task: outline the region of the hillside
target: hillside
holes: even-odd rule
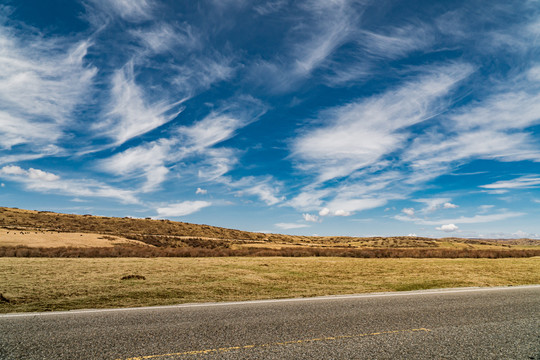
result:
[[[89,234],[102,235],[97,238],[114,240],[119,244],[129,244],[125,239],[136,240],[133,244],[176,247],[188,246],[195,247],[214,243],[217,247],[235,245],[245,245],[254,246],[261,245],[274,247],[278,245],[297,246],[384,248],[497,248],[508,248],[524,246],[540,246],[540,240],[525,239],[519,240],[483,240],[452,238],[437,239],[405,236],[387,237],[321,237],[258,233],[218,227],[165,220],[105,217],[101,216],[65,214],[50,212],[0,207],[0,228],[4,229],[4,240],[7,236],[6,232],[10,230],[12,235],[28,232],[29,236],[32,231],[40,237],[53,233],[60,234],[76,233],[90,241]],[[0,245],[5,244],[0,238]]]

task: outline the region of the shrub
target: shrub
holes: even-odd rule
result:
[[[121,280],[146,280],[146,278],[144,276],[136,274],[129,274],[131,275],[126,275],[121,278]]]
[[[333,248],[293,248],[275,249],[256,247],[249,247],[237,249],[223,248],[177,247],[118,246],[114,247],[92,248],[77,248],[69,247],[47,248],[33,248],[22,246],[15,247],[0,247],[0,257],[56,257],[74,258],[81,257],[88,258],[111,257],[208,257],[248,256],[259,257],[277,256],[288,257],[302,257],[321,256],[367,258],[516,258],[540,256],[540,249],[491,249],[487,250],[473,249],[446,249],[424,248],[387,248],[365,249]]]

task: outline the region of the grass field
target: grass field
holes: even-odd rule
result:
[[[174,304],[178,303],[300,297],[386,291],[396,291],[448,287],[540,284],[540,257],[499,259],[385,259],[323,258],[260,258],[114,258],[110,259],[98,258],[71,259],[51,258],[0,258],[0,312],[44,311],[89,308],[103,308]],[[120,280],[126,275],[140,275],[146,279]]]

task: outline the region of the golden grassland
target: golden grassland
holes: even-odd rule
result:
[[[122,238],[122,237],[90,233],[43,231],[34,230],[30,231],[21,231],[2,229],[0,227],[0,246],[22,246],[34,248],[41,247],[45,248],[62,247],[75,247],[80,248],[103,247],[109,247],[130,245],[149,246],[145,243],[135,240]]]
[[[182,303],[299,297],[451,287],[476,286],[502,286],[540,283],[540,257],[524,258],[492,259],[365,259],[323,257],[286,258],[278,257],[224,257],[218,258],[88,258],[74,259],[52,258],[0,258],[0,312],[44,311],[89,308],[104,308],[161,305]],[[146,279],[120,280],[127,275],[140,275]]]
[[[210,226],[163,220],[105,217],[99,216],[62,214],[45,211],[39,211],[0,207],[0,247],[19,246],[47,248],[60,247],[92,248],[137,246],[146,248],[148,254],[160,253],[150,247],[201,249],[234,250],[251,249],[288,250],[311,249],[316,248],[325,249],[448,249],[468,251],[473,250],[540,250],[540,241],[528,239],[506,240],[489,240],[450,238],[437,239],[405,236],[381,237],[352,237],[332,236],[322,237],[256,233]],[[79,256],[87,256],[90,252],[80,252]],[[146,249],[138,249],[138,253],[143,253]]]

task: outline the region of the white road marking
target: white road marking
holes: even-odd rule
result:
[[[294,302],[312,302],[317,301],[340,300],[368,298],[403,296],[428,295],[432,295],[473,292],[500,291],[527,289],[540,289],[540,285],[523,285],[519,286],[487,287],[452,288],[442,289],[434,289],[410,291],[394,292],[369,293],[365,294],[337,295],[303,298],[274,299],[211,303],[194,303],[160,306],[138,307],[125,308],[103,309],[90,309],[50,312],[22,313],[0,314],[0,318],[45,316],[56,315],[69,315],[99,313],[147,310],[157,310],[206,307],[234,306],[241,305],[264,304]]]

